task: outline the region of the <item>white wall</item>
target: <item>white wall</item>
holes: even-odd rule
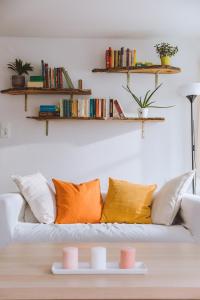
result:
[[[168,179],[190,169],[190,121],[189,103],[177,93],[180,85],[186,82],[199,80],[200,76],[200,55],[198,43],[191,40],[170,41],[179,46],[180,50],[177,56],[173,60],[173,65],[182,67],[182,73],[175,75],[160,75],[160,81],[165,82],[155,98],[161,105],[176,105],[176,107],[168,110],[151,110],[151,116],[164,116],[167,120],[163,123],[150,123],[145,125],[145,139],[141,139],[140,124],[123,122],[102,122],[70,121],[50,122],[49,138],[45,136],[44,123],[26,119],[23,96],[16,96],[0,95],[0,122],[10,122],[12,131],[10,139],[0,139],[0,192],[14,191],[15,187],[10,178],[10,174],[29,174],[39,170],[50,179],[52,177],[70,181],[81,182],[97,177],[101,179],[102,189],[106,190],[107,182],[109,176],[141,183],[156,183],[160,185]],[[35,66],[35,75],[39,69],[41,58],[53,66],[65,66],[76,85],[79,78],[84,79],[84,87],[92,89],[94,97],[114,97],[118,98],[127,112],[135,111],[136,107],[128,94],[123,90],[122,85],[126,83],[126,75],[116,74],[91,73],[92,68],[104,66],[104,52],[107,47],[119,48],[123,46],[138,49],[138,60],[145,60],[160,63],[153,47],[158,40],[96,40],[16,38],[0,38],[0,90],[10,87],[10,73],[5,65],[17,57],[30,62]],[[147,89],[154,87],[154,75],[132,75],[132,84],[137,94],[143,95]],[[40,103],[57,103],[61,96],[29,96],[29,111],[26,115],[33,115]]]

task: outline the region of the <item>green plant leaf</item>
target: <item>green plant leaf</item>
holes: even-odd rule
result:
[[[154,94],[162,85],[162,83],[156,87],[152,92],[147,99],[148,102],[150,99]]]
[[[127,84],[127,87],[125,87],[123,86],[124,89],[130,93],[138,105],[141,107],[141,102],[139,98],[132,92],[128,86]]]
[[[171,106],[150,106],[148,107],[155,108],[171,108],[176,106],[177,105],[173,105]]]

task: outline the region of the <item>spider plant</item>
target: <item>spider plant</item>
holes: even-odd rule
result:
[[[33,66],[30,65],[32,64],[25,62],[27,63],[22,63],[24,62],[20,59],[14,59],[16,60],[12,63],[9,63],[8,66],[8,68],[12,70],[20,76],[24,74],[27,74],[28,76],[29,71],[33,71]]]
[[[143,99],[141,98],[143,97],[138,97],[133,93],[128,85],[125,87],[123,86],[124,89],[129,93],[130,93],[133,98],[138,105],[141,109],[148,108],[170,108],[174,106],[160,106],[154,105],[155,101],[151,101],[152,96],[153,96],[158,89],[162,86],[162,83],[156,87],[153,91],[149,90],[146,93]]]
[[[23,61],[20,59],[14,59],[16,60],[12,63],[9,63],[8,66],[8,68],[14,71],[17,75],[13,75],[12,78],[12,86],[15,88],[23,88],[25,85],[25,77],[23,74],[29,75],[29,71],[33,71],[33,66],[29,63],[25,62],[24,64]]]

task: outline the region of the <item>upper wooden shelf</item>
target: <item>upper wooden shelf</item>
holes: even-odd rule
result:
[[[9,89],[3,90],[0,92],[4,94],[17,95],[35,95],[48,94],[52,94],[75,95],[91,95],[91,93],[92,93],[90,89],[72,89],[62,88],[64,89],[56,88],[23,88],[21,89],[11,88]]]
[[[171,66],[157,65],[151,65],[153,66],[139,67],[125,67],[107,68],[96,68],[91,71],[94,72],[99,72],[116,73],[134,73],[153,74],[173,74],[180,73],[181,71],[181,69],[176,67]]]

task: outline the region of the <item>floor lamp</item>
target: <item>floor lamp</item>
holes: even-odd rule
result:
[[[193,109],[193,105],[194,101],[199,94],[200,96],[200,83],[192,83],[182,86],[181,91],[182,95],[186,97],[190,102],[190,106],[191,122],[191,152],[192,158],[191,156],[192,166],[192,170],[194,170],[196,166],[195,155],[195,133],[194,122]],[[192,189],[194,195],[196,192],[196,176],[195,176],[192,183]]]

